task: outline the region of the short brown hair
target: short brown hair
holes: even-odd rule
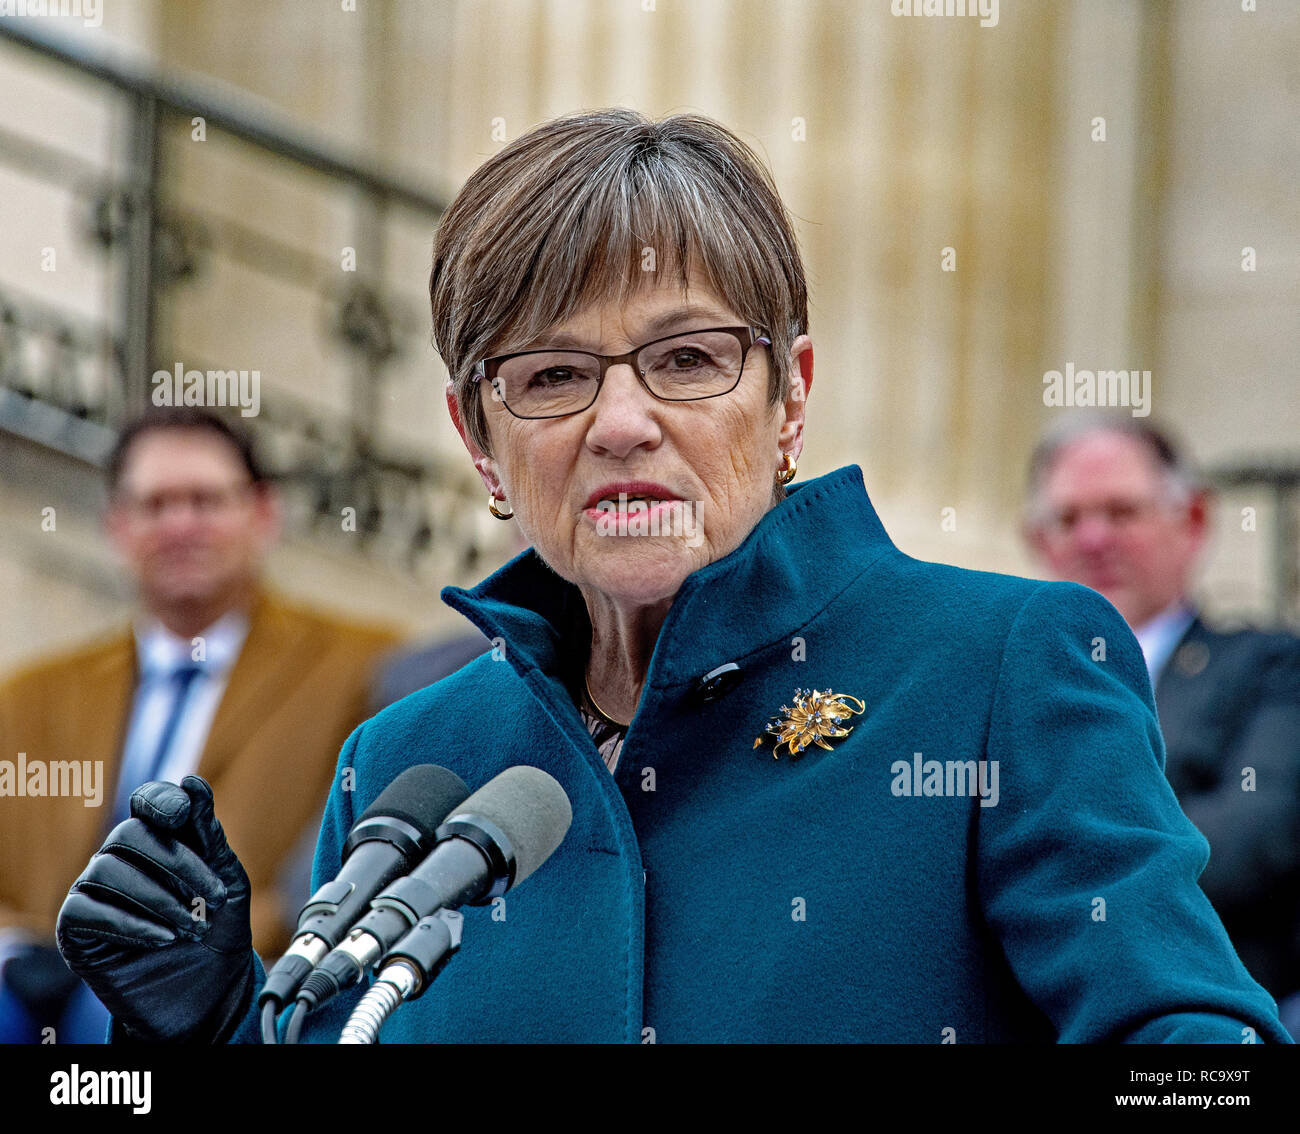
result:
[[[121,428],[105,465],[108,491],[112,494],[118,490],[130,449],[143,435],[164,431],[205,432],[222,440],[229,446],[253,484],[260,487],[267,483],[267,478],[250,437],[216,413],[197,407],[166,407],[150,409]]]
[[[675,115],[656,122],[630,109],[615,108],[569,115],[542,124],[512,142],[473,173],[442,218],[435,240],[430,286],[434,341],[450,373],[461,416],[470,437],[485,452],[490,452],[481,398],[471,379],[474,365],[484,357],[529,345],[550,328],[600,300],[625,298],[651,278],[645,265],[653,249],[653,271],[673,271],[684,288],[693,267],[748,324],[760,327],[772,338],[769,403],[779,403],[788,381],[788,352],[795,338],[807,330],[807,285],[792,224],[768,170],[751,148],[718,123],[697,115]]]

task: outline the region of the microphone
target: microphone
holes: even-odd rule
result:
[[[301,1022],[302,1008],[308,1012],[362,979],[367,971],[424,919],[442,909],[453,909],[463,904],[485,904],[519,884],[553,853],[565,836],[572,820],[571,802],[558,782],[542,769],[521,765],[505,770],[464,801],[438,830],[438,844],[412,872],[386,888],[371,903],[371,910],[325,958],[302,984],[295,1013]]]
[[[308,974],[364,913],[370,902],[381,889],[425,856],[436,841],[439,824],[470,795],[467,787],[457,774],[435,764],[420,764],[404,770],[379,795],[350,830],[342,852],[342,866],[336,877],[322,886],[301,909],[294,941],[272,968],[258,1001],[265,1024],[268,1004],[277,1009],[290,1000]]]
[[[341,1045],[376,1044],[381,1027],[401,1003],[419,998],[461,945],[463,916],[456,910],[442,909],[417,923],[382,960],[374,982],[353,1011],[338,1040]]]

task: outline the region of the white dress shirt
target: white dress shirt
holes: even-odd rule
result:
[[[1177,645],[1195,618],[1195,612],[1181,597],[1134,631],[1145,658],[1153,689],[1164,666]]]

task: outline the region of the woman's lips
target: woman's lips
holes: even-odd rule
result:
[[[662,483],[645,481],[611,482],[597,489],[589,496],[582,514],[594,527],[597,535],[658,535],[673,531],[686,517],[689,503]]]
[[[679,508],[683,502],[679,499],[664,499],[638,502],[630,498],[620,502],[610,502],[604,507],[589,507],[584,510],[583,515],[597,525],[604,523],[612,527],[618,522],[638,524],[644,522],[653,524],[658,522],[675,508]]]
[[[658,482],[629,481],[609,483],[598,488],[587,498],[584,507],[589,510],[595,507],[603,501],[609,501],[607,508],[611,506],[624,507],[626,503],[638,498],[645,500],[666,501],[680,500],[681,496]]]

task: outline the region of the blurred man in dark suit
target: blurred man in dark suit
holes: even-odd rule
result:
[[[257,947],[272,955],[284,945],[303,894],[285,893],[282,869],[328,793],[339,748],[364,716],[375,663],[398,639],[385,628],[352,623],[279,599],[260,584],[263,560],[278,531],[279,504],[247,441],[220,418],[196,408],[155,411],[125,429],[109,462],[107,529],[138,587],[141,609],[131,626],[90,645],[29,665],[0,685],[0,1041],[96,1042],[103,1039],[107,1015],[65,967],[53,945],[55,918],[71,884],[111,828],[126,817],[130,793],[139,783],[199,773],[211,782],[230,841],[246,867],[253,887],[252,926]]]
[[[493,648],[493,644],[480,633],[451,636],[404,648],[386,659],[379,669],[371,693],[370,708],[372,714],[454,672],[483,653]]]
[[[1053,577],[1081,582],[1107,596],[1133,629],[1147,660],[1167,751],[1166,774],[1185,812],[1208,839],[1212,855],[1200,881],[1251,974],[1280,1001],[1300,988],[1300,637],[1249,629],[1223,632],[1205,624],[1190,593],[1195,567],[1207,539],[1209,492],[1162,431],[1132,418],[1080,414],[1062,418],[1039,444],[1031,461],[1026,539]]]
[[[502,640],[492,641],[475,630],[403,646],[382,662],[371,692],[371,715],[401,699],[451,674],[488,650],[495,650],[494,659],[504,661],[505,644]],[[522,552],[528,545],[516,525],[508,527],[511,535],[508,541],[509,559]]]

